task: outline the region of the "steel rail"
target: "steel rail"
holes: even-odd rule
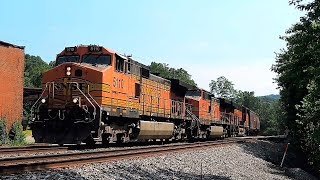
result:
[[[0,148],[0,155],[16,154],[25,153],[31,153],[46,152],[50,152],[61,151],[68,150],[68,147],[50,146],[42,146],[44,147],[38,146],[24,146],[24,147],[6,148]]]
[[[65,167],[72,166],[89,163],[93,163],[135,157],[146,156],[155,154],[171,152],[192,149],[199,148],[203,148],[234,143],[244,142],[240,140],[228,140],[226,141],[217,141],[203,142],[191,144],[178,144],[168,145],[152,146],[135,148],[127,149],[111,150],[93,151],[72,153],[58,154],[44,155],[29,157],[18,157],[6,158],[0,159],[0,173],[5,174],[18,172],[25,171],[40,170],[52,168]]]

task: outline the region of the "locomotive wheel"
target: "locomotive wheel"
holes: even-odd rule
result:
[[[104,147],[108,147],[110,142],[110,139],[108,134],[102,134],[102,146]]]
[[[90,136],[85,139],[87,140],[83,140],[85,141],[83,142],[87,144],[85,145],[91,148],[95,147],[95,143],[96,143],[92,137],[93,136]]]
[[[121,144],[124,142],[123,136],[125,135],[123,134],[120,133],[116,134],[117,139],[116,142],[116,143]]]

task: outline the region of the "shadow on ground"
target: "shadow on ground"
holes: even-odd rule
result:
[[[308,167],[304,165],[307,164],[306,161],[299,152],[296,152],[293,148],[289,146],[286,156],[283,163],[283,167],[280,167],[281,162],[286,148],[287,143],[282,142],[278,143],[267,141],[256,141],[252,142],[247,142],[240,145],[245,151],[247,153],[271,163],[269,166],[273,171],[269,173],[283,175],[295,179],[303,180],[312,179],[317,179],[303,170],[308,170]]]
[[[172,179],[195,179],[193,180],[201,179],[206,180],[204,179],[230,180],[230,178],[222,176],[214,175],[202,174],[204,175],[197,174],[180,172],[162,169],[156,172],[151,172],[141,168],[139,166],[123,167],[121,165],[121,172],[113,173],[115,174],[110,174],[110,172],[105,172],[101,171],[100,173],[96,174],[92,174],[90,178],[83,177],[80,173],[72,172],[63,170],[43,171],[38,171],[31,173],[15,174],[4,176],[0,176],[0,179],[7,179],[9,180],[14,179],[20,180],[24,179],[28,180],[33,179],[39,179],[54,180],[58,179],[61,180],[65,180],[69,179],[74,180],[105,179],[132,179],[130,180],[137,179],[157,180]]]
[[[58,179],[61,180],[80,180],[103,179],[121,179],[125,180],[128,179],[132,180],[136,179],[143,180],[153,180],[176,179],[181,179],[204,180],[230,180],[229,177],[214,175],[205,174],[201,175],[200,172],[198,174],[181,172],[174,171],[165,169],[165,167],[162,169],[158,169],[158,171],[148,171],[136,165],[128,167],[119,166],[115,166],[116,169],[122,169],[118,172],[112,173],[111,174],[109,170],[104,172],[102,169],[99,173],[90,173],[91,178],[87,178],[78,173],[70,171],[64,170],[41,171],[31,172],[20,174],[4,176],[0,177],[0,179],[13,180],[11,179],[24,180],[32,180],[37,179],[54,180]]]
[[[1,176],[0,174],[0,179],[3,180],[36,180],[40,179],[51,180],[87,180],[86,178],[82,177],[79,173],[60,170],[53,170],[51,171],[42,171],[28,172],[20,174],[3,175]]]

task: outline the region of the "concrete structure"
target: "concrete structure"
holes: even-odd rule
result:
[[[6,42],[0,41],[0,118],[6,118],[7,124],[7,130],[9,130],[13,122],[17,120],[21,120],[23,113],[23,101],[24,65],[24,47],[11,44]]]

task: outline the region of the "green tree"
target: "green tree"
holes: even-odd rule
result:
[[[8,140],[6,129],[6,119],[1,117],[0,118],[0,145],[6,144]]]
[[[254,111],[258,113],[260,117],[261,125],[261,132],[262,134],[271,135],[283,134],[284,132],[284,126],[281,119],[283,110],[281,109],[279,100],[270,98],[268,97],[259,97],[258,100],[257,106]]]
[[[8,136],[10,140],[10,144],[14,146],[16,146],[25,145],[26,143],[26,136],[22,129],[21,121],[17,121],[13,123],[9,132]]]
[[[236,103],[237,103],[246,107],[255,111],[257,110],[259,102],[259,99],[256,97],[255,96],[253,91],[249,92],[250,91],[243,91],[239,90],[237,94],[237,98],[235,99]]]
[[[308,93],[303,99],[301,105],[297,105],[297,109],[299,110],[297,123],[301,125],[301,128],[298,130],[302,136],[300,138],[301,144],[303,144],[302,149],[306,152],[308,152],[309,163],[314,165],[314,166],[319,168],[320,166],[320,121],[319,123],[320,115],[320,77],[315,78],[317,79],[311,81],[307,87]]]
[[[292,26],[281,39],[285,40],[287,44],[286,49],[282,49],[277,55],[276,63],[271,69],[279,75],[276,80],[280,88],[281,104],[285,111],[284,117],[285,123],[289,128],[294,138],[294,144],[301,147],[301,148],[309,158],[309,161],[313,163],[315,168],[319,171],[320,166],[320,162],[319,158],[313,156],[311,152],[314,147],[319,147],[320,145],[315,136],[316,132],[310,127],[319,127],[319,120],[316,124],[312,119],[317,118],[317,114],[320,113],[319,105],[317,102],[317,98],[315,91],[318,87],[318,81],[317,79],[320,75],[320,6],[320,0],[311,1],[297,0],[291,0],[290,4],[295,5],[299,10],[307,12],[305,13],[307,14],[300,18],[300,21]]]
[[[159,76],[165,78],[178,79],[188,84],[196,86],[194,85],[196,85],[195,81],[191,78],[191,76],[185,69],[181,68],[177,69],[168,67],[170,66],[168,65],[170,64],[162,63],[151,62],[150,66],[151,73],[155,74],[159,74]]]
[[[41,59],[41,57],[27,54],[25,56],[25,61],[24,80],[24,86],[27,87],[41,87],[41,83],[42,73],[49,69],[50,67],[46,62]]]
[[[210,92],[216,96],[217,97],[219,97],[231,100],[236,98],[237,94],[237,92],[234,88],[233,83],[223,76],[219,76],[215,82],[215,80],[211,80],[211,83],[209,84],[210,90]]]

